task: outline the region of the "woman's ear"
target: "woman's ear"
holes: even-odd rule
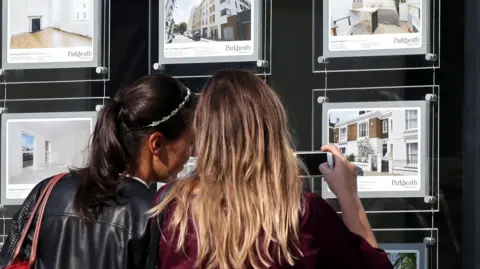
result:
[[[153,155],[157,157],[160,157],[162,148],[165,141],[165,139],[163,135],[159,132],[155,132],[149,136],[148,141],[149,148]]]

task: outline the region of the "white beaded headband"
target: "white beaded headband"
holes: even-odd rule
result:
[[[182,109],[189,100],[191,95],[191,92],[189,88],[185,87],[186,91],[187,89],[187,94],[184,99],[182,103],[180,103],[178,107],[175,109],[168,115],[164,117],[160,120],[156,121],[153,122],[148,125],[141,127],[137,128],[133,128],[130,130],[137,130],[149,128],[158,126],[158,125],[167,121],[172,117],[177,114],[180,109]]]

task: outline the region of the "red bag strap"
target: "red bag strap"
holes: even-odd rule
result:
[[[51,191],[58,181],[59,181],[69,173],[61,173],[63,174],[56,175],[53,179],[49,181],[45,188],[42,191],[36,202],[34,207],[30,214],[29,218],[23,229],[21,236],[17,244],[14,254],[13,262],[17,261],[19,255],[24,241],[29,231],[32,224],[34,218],[40,206],[41,209],[38,215],[38,219],[36,224],[34,236],[32,246],[32,250],[30,259],[29,264],[29,269],[36,259],[36,252],[38,241],[39,232],[46,204],[47,201],[50,195]]]
[[[38,240],[40,232],[41,225],[43,220],[45,208],[51,193],[54,187],[64,176],[68,174],[69,173],[66,173],[58,175],[56,177],[52,179],[50,186],[45,195],[39,212],[34,234],[31,253],[29,263],[29,268],[32,268],[36,260],[37,254]]]

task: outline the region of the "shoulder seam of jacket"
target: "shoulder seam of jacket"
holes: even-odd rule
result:
[[[122,230],[128,233],[136,238],[139,238],[140,236],[135,234],[134,232],[122,226],[112,222],[97,220],[94,221],[94,223],[102,224],[106,224]],[[70,217],[79,219],[78,215],[66,213],[61,213],[63,214],[48,214],[44,215],[44,219],[48,217]]]

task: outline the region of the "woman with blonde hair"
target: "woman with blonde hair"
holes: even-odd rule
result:
[[[214,75],[205,86],[200,96],[193,124],[197,162],[196,170],[185,179],[172,183],[162,202],[149,211],[154,217],[165,210],[159,246],[157,269],[213,268],[217,269],[238,268],[333,268],[338,269],[373,268],[393,268],[386,254],[377,248],[377,244],[357,194],[354,167],[344,159],[335,147],[325,146],[321,149],[335,154],[336,167],[332,170],[322,164],[321,169],[332,191],[337,195],[343,211],[343,222],[331,207],[317,194],[302,192],[302,182],[298,179],[301,172],[299,160],[295,157],[286,112],[277,94],[263,81],[249,72],[234,70],[223,70]],[[157,195],[164,194],[165,186]]]

